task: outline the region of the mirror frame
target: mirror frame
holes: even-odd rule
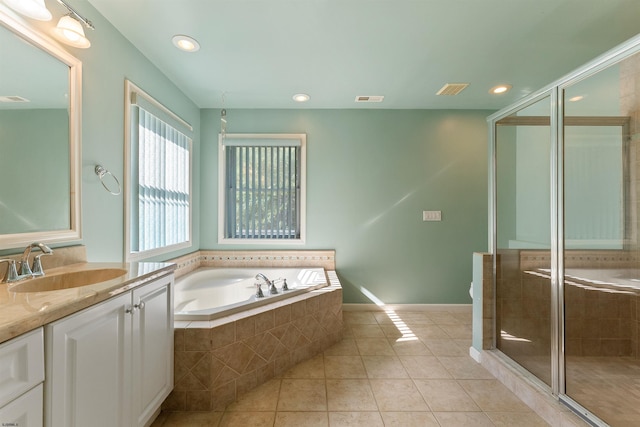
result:
[[[69,138],[70,182],[70,218],[69,229],[6,234],[0,234],[0,249],[10,249],[23,247],[35,241],[46,243],[56,243],[80,240],[82,236],[81,229],[81,179],[80,175],[81,165],[81,134],[82,62],[73,56],[51,39],[43,35],[28,25],[22,19],[2,5],[0,5],[0,25],[32,45],[57,59],[69,67]]]

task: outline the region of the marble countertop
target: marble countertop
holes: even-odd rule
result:
[[[126,274],[113,279],[94,284],[66,289],[42,292],[11,292],[11,284],[0,283],[0,343],[79,311],[83,309],[135,288],[150,280],[172,273],[176,266],[171,263],[93,263],[89,262],[68,265],[44,270],[46,274],[51,276],[67,272],[96,269],[115,268],[126,270]]]

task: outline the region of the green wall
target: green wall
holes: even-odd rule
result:
[[[487,208],[486,117],[490,111],[372,110],[229,110],[228,132],[303,132],[308,134],[308,194],[307,243],[303,249],[336,249],[338,270],[343,283],[346,302],[372,302],[368,295],[386,303],[470,303],[468,290],[472,275],[471,253],[487,250]],[[97,30],[88,33],[92,43],[90,50],[68,49],[83,62],[82,157],[82,181],[83,239],[90,261],[118,261],[123,259],[124,231],[123,196],[112,196],[103,189],[93,169],[98,162],[124,181],[124,79],[129,79],[163,103],[194,126],[194,248],[169,254],[165,259],[200,248],[208,249],[223,248],[217,244],[217,133],[219,129],[219,110],[201,110],[86,2],[82,11],[92,18]],[[421,222],[421,210],[442,210],[443,222]]]
[[[88,50],[62,46],[82,61],[83,68],[82,149],[82,228],[83,234],[81,243],[86,245],[89,261],[123,261],[124,243],[124,195],[114,196],[105,191],[94,171],[95,164],[101,164],[110,171],[123,183],[124,178],[124,82],[126,77],[175,112],[194,127],[193,139],[194,143],[194,193],[199,193],[199,150],[200,110],[164,75],[87,2],[82,3],[82,13],[90,17],[96,29],[86,33],[92,44]],[[193,251],[199,247],[199,202],[196,196],[194,202],[194,248],[176,252],[172,256]],[[51,23],[36,24],[46,34]],[[166,40],[167,49],[173,49],[171,41]]]
[[[489,111],[379,110],[227,110],[228,133],[307,133],[307,242],[304,249],[335,249],[338,270],[344,289],[344,301],[370,303],[376,299],[386,303],[470,303],[468,291],[472,276],[472,252],[487,250],[487,208],[486,117]],[[219,110],[202,110],[201,191],[201,249],[235,249],[239,247],[217,244],[217,135],[220,129]],[[422,222],[422,210],[442,210],[442,222]],[[256,245],[249,249],[266,248]]]

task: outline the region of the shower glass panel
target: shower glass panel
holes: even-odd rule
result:
[[[551,325],[550,321],[551,291],[550,268],[551,209],[550,180],[551,151],[550,100],[548,96],[498,121],[495,128],[496,142],[495,156],[496,166],[496,272],[496,347],[528,370],[545,383],[551,387]]]
[[[639,183],[640,137],[638,133],[638,113],[640,109],[640,53],[564,88],[564,167],[564,279],[563,283],[565,394],[589,412],[612,426],[640,425],[640,410],[636,396],[640,387],[640,361],[638,357],[638,329],[636,307],[640,286],[640,260],[638,234]]]

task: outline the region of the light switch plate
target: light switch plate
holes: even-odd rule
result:
[[[441,221],[441,211],[423,211],[423,221]]]

